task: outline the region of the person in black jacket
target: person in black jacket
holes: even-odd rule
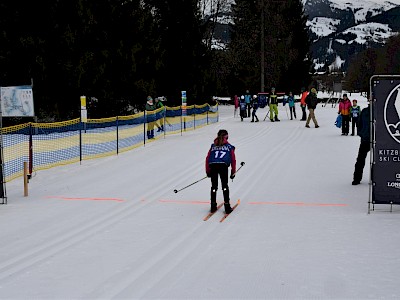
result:
[[[306,102],[309,112],[305,127],[310,128],[309,124],[311,120],[312,119],[315,125],[315,128],[319,128],[318,122],[317,121],[315,117],[314,110],[315,110],[318,103],[317,94],[317,92],[315,88],[312,88],[310,92],[307,96],[305,102],[306,100]]]
[[[364,108],[361,112],[358,122],[358,127],[357,134],[361,137],[359,149],[354,171],[352,185],[356,185],[360,184],[363,175],[363,171],[365,164],[366,157],[371,148],[370,141],[370,104],[368,104],[368,107]]]

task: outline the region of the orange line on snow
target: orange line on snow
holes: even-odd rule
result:
[[[258,205],[265,205],[263,204],[272,205],[280,205],[299,206],[348,206],[348,204],[337,204],[315,203],[294,202],[293,202],[249,202],[249,204]]]
[[[187,201],[183,200],[185,201],[173,200],[159,200],[159,202],[168,203],[172,203],[189,204],[210,204],[210,201]]]
[[[86,201],[84,200],[97,201],[109,201],[124,202],[125,200],[117,198],[105,198],[87,197],[83,197],[85,198],[79,197],[71,197],[53,196],[47,196],[46,198],[60,199],[63,200],[81,200]]]

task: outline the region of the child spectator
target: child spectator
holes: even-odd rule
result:
[[[353,100],[353,105],[350,109],[350,113],[352,125],[352,130],[351,135],[354,136],[355,134],[355,126],[357,129],[357,133],[358,131],[358,121],[360,113],[360,106],[357,105],[357,100]]]

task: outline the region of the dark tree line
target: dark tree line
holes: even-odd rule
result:
[[[369,92],[370,88],[370,78],[374,75],[400,75],[400,57],[399,53],[400,47],[400,35],[397,35],[390,38],[386,44],[381,48],[377,49],[373,48],[369,48],[355,56],[350,60],[348,71],[345,78],[346,89],[352,91]]]
[[[186,90],[189,104],[204,103],[210,100],[213,95],[232,95],[248,88],[260,92],[260,1],[237,1],[234,10],[235,23],[232,27],[232,40],[227,50],[213,50],[209,46],[210,23],[203,20],[200,12],[198,0],[105,0],[101,1],[85,0],[45,0],[37,2],[23,2],[19,0],[5,0],[0,3],[0,86],[7,86],[33,84],[35,112],[40,121],[63,120],[79,117],[80,102],[79,97],[84,94],[87,98],[89,117],[94,118],[130,114],[136,109],[143,109],[147,95],[168,97],[168,105],[179,105],[181,90]],[[274,85],[280,89],[296,91],[309,83],[309,65],[308,54],[309,44],[301,0],[265,1],[265,53],[266,86]]]

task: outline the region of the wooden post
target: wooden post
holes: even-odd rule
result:
[[[24,197],[27,197],[28,195],[28,163],[26,162],[24,162]]]

